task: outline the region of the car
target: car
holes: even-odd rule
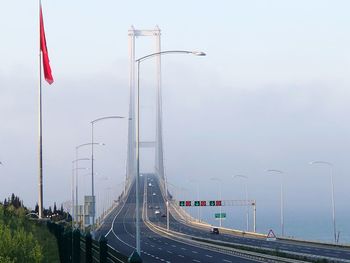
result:
[[[159,206],[155,206],[155,209],[159,209],[160,207]]]
[[[160,211],[159,210],[155,210],[154,214],[155,212],[155,215],[160,214]]]
[[[163,213],[161,216],[162,217],[166,217],[166,214]]]
[[[219,229],[217,227],[213,227],[210,229],[210,233],[213,234],[219,234]]]
[[[155,193],[151,194],[154,196],[157,194]]]
[[[150,204],[149,207],[149,209],[152,209],[153,208]]]
[[[150,183],[147,185],[151,187],[153,185]]]

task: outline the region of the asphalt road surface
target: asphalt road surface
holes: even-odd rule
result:
[[[235,262],[239,263],[250,262],[258,262],[255,261],[204,249],[167,238],[153,232],[142,222],[141,227],[141,255],[144,262],[177,262],[181,263],[188,262],[199,262],[226,263]],[[120,206],[110,214],[97,234],[98,235],[106,235],[109,244],[118,251],[126,255],[130,255],[135,249],[135,189],[133,186],[125,203]],[[144,190],[144,180],[140,180],[140,189]],[[140,204],[142,205],[143,201],[141,200]],[[139,195],[144,199],[143,198],[143,194]]]

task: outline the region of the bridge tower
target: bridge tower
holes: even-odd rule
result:
[[[127,177],[126,188],[130,187],[131,183],[135,178],[136,172],[136,120],[135,116],[136,108],[136,86],[135,88],[136,78],[135,47],[135,41],[137,37],[145,36],[148,37],[153,37],[155,41],[154,46],[155,46],[155,50],[149,53],[161,52],[161,31],[157,25],[154,30],[137,30],[132,26],[128,33],[129,61],[129,79],[130,97],[129,110],[128,133],[128,139],[127,170]],[[164,173],[163,148],[162,123],[162,104],[161,81],[161,56],[156,56],[154,59],[156,63],[156,77],[157,81],[156,90],[156,133],[155,140],[150,142],[140,142],[140,148],[151,147],[155,149],[155,173],[163,184],[163,188],[165,186]]]

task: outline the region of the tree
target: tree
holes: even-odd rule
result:
[[[51,216],[52,214],[52,210],[51,206],[49,206],[48,215]]]
[[[56,202],[54,202],[54,208],[53,213],[56,214],[57,213],[57,209]]]
[[[60,213],[62,216],[64,213],[63,204],[61,204]]]

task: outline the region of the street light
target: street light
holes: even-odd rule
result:
[[[77,167],[78,162],[81,161],[86,160],[90,160],[87,158],[80,158],[82,159],[77,159],[72,161],[72,225],[73,227],[73,221],[75,220],[77,223],[78,219],[78,216],[76,212],[75,214],[74,208],[74,206],[76,210],[78,207],[78,175],[77,171],[80,170],[87,170],[90,168]],[[74,199],[74,175],[76,176],[75,179],[75,200]],[[77,165],[74,167],[75,163]],[[73,218],[76,218],[74,220],[73,219]],[[74,201],[75,202],[75,206],[74,203]],[[76,211],[77,213],[77,210]]]
[[[119,116],[105,116],[107,117],[102,117],[94,120],[90,122],[91,124],[91,165],[91,176],[92,192],[92,196],[94,199],[93,211],[92,220],[92,226],[94,225],[95,221],[95,203],[96,205],[94,194],[94,144],[95,146],[94,139],[94,124],[97,122],[108,119],[122,119],[125,117]]]
[[[284,194],[283,179],[281,176],[280,187],[280,216],[281,232],[282,238],[284,235]],[[283,174],[283,171],[274,169],[270,169],[266,171],[268,172],[277,173],[281,175]]]
[[[335,243],[337,243],[336,226],[335,210],[335,206],[334,189],[334,182],[333,180],[334,166],[332,163],[324,161],[313,161],[308,164],[314,165],[312,164],[323,164],[328,165],[330,169],[331,185],[331,193],[332,211],[333,225],[334,239]]]
[[[222,180],[220,178],[214,177],[209,179],[211,180],[220,182],[219,183],[219,195],[218,199],[221,200],[222,200]],[[220,212],[219,219],[219,225],[221,228],[222,224],[222,207],[220,204],[219,209],[219,214]]]
[[[190,178],[188,181],[195,184],[197,189],[196,188],[197,192],[197,200],[200,201],[199,196],[199,184],[198,180]],[[200,223],[201,219],[201,206],[198,206],[198,220]]]
[[[139,135],[140,117],[139,119],[140,113],[140,98],[139,94],[140,88],[140,63],[145,60],[153,57],[158,56],[169,54],[192,54],[198,56],[203,56],[207,55],[203,52],[194,51],[180,50],[171,50],[169,51],[163,51],[150,54],[139,58],[134,61],[137,63],[137,115],[136,144],[136,157],[137,163],[136,186],[136,251],[139,256],[141,255],[140,238],[140,219],[139,196],[139,178],[140,174],[139,167]],[[168,198],[166,192],[166,198]]]
[[[76,159],[78,159],[79,148],[80,149],[82,147],[88,146],[92,146],[93,147],[95,145],[105,146],[105,144],[104,143],[94,142],[90,142],[88,143],[81,144],[77,146],[76,147]],[[76,171],[76,178],[78,178],[78,171]],[[92,164],[94,160],[93,161],[93,156],[92,156],[91,160]],[[93,172],[92,173],[93,175]]]
[[[244,175],[236,175],[232,177],[235,178],[243,178],[245,181],[245,197],[247,203],[248,201],[248,182],[247,184],[248,177]],[[246,205],[246,231],[249,231],[249,207],[250,206]]]

